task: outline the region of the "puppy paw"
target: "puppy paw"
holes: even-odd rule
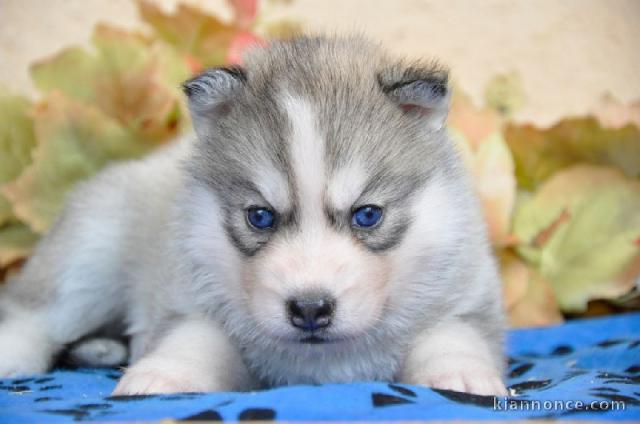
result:
[[[0,378],[13,378],[36,374],[45,373],[49,369],[53,354],[54,354],[52,345],[46,338],[35,329],[29,328],[19,323],[5,323],[0,328]]]
[[[126,363],[128,356],[128,347],[121,342],[117,340],[106,338],[92,338],[75,344],[71,348],[68,353],[69,358],[72,363],[79,366],[98,367],[113,367]]]
[[[114,390],[113,395],[130,395],[151,394],[212,391],[224,390],[225,388],[216,386],[214,379],[204,370],[182,362],[170,360],[164,360],[157,358],[141,360],[126,371]]]
[[[22,357],[23,358],[8,357],[4,354],[0,352],[0,379],[22,377],[37,374],[46,373],[49,367],[48,361],[43,361],[42,358],[36,357],[31,362],[28,358]]]
[[[405,379],[407,383],[427,386],[432,388],[449,390],[487,396],[506,396],[508,393],[499,372],[490,364],[476,357],[464,355],[454,355],[433,360],[419,369],[413,370],[405,375]]]
[[[120,380],[113,392],[112,395],[121,396],[170,393],[191,392],[195,392],[204,391],[187,381],[179,378],[174,378],[165,374],[160,371],[139,371],[133,370],[127,372]]]

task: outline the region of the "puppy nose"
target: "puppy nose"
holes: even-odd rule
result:
[[[312,298],[293,298],[287,301],[287,307],[291,324],[295,327],[305,331],[312,331],[328,327],[331,323],[331,321],[335,307],[335,300],[329,297],[316,297]]]

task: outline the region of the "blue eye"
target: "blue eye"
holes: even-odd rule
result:
[[[369,205],[358,208],[352,215],[352,225],[358,227],[366,228],[371,227],[375,225],[379,222],[382,217],[383,210],[379,207],[374,205]]]
[[[266,208],[254,207],[247,210],[247,219],[250,225],[257,229],[267,229],[273,227],[275,218],[273,212]]]

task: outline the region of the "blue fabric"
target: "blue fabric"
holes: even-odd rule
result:
[[[121,398],[108,397],[121,373],[114,370],[58,370],[49,374],[14,380],[0,380],[0,423],[65,422],[76,420],[107,420],[111,421],[177,419],[211,419],[238,420],[261,419],[294,420],[371,420],[480,419],[552,418],[614,420],[640,420],[640,314],[629,314],[607,318],[576,321],[556,327],[511,331],[508,338],[509,368],[509,386],[519,394],[509,399],[477,396],[412,386],[377,383],[360,383],[336,385],[288,387],[253,393],[230,393],[186,394]],[[584,402],[583,408],[575,409],[576,401]]]

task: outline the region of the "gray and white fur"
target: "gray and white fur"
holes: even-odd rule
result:
[[[100,353],[92,353],[90,336],[118,329],[129,338],[130,366],[116,388],[117,394],[193,391],[243,390],[287,384],[375,380],[394,381],[483,394],[503,394],[503,318],[499,280],[477,197],[444,126],[450,97],[446,71],[435,63],[407,62],[388,56],[381,48],[358,37],[342,38],[311,37],[273,43],[248,55],[242,67],[211,69],[184,84],[196,133],[144,159],[113,165],[71,193],[65,210],[20,273],[0,293],[0,378],[46,372],[56,354],[82,339],[74,352],[79,357],[106,357],[105,342],[97,342]],[[291,302],[314,306],[318,301],[331,309],[320,326],[300,328],[292,315]],[[352,212],[367,204],[382,208],[382,220],[369,229],[353,225]],[[248,209],[265,207],[276,216],[272,228],[257,230],[247,220]]]

